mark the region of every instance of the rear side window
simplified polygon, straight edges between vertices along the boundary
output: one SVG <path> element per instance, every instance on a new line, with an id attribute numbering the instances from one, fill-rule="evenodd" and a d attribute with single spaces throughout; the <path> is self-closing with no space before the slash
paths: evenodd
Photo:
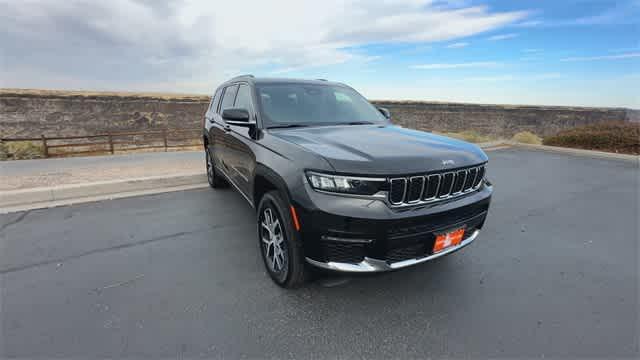
<path id="1" fill-rule="evenodd" d="M 233 85 L 231 86 L 230 86 L 225 89 L 220 110 L 221 111 L 222 111 L 229 108 L 233 108 L 236 95 L 238 89 L 238 85 Z"/>
<path id="2" fill-rule="evenodd" d="M 245 84 L 241 84 L 238 90 L 235 103 L 235 108 L 242 108 L 252 112 L 253 107 L 252 106 L 251 95 L 249 86 Z"/>
<path id="3" fill-rule="evenodd" d="M 218 89 L 215 94 L 211 102 L 209 109 L 209 111 L 215 111 L 217 110 L 220 99 L 222 93 L 222 89 Z"/>

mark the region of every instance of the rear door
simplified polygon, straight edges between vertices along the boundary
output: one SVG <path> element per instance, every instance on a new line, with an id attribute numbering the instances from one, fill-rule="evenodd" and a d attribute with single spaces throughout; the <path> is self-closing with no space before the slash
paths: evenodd
<path id="1" fill-rule="evenodd" d="M 213 160 L 214 166 L 220 167 L 220 161 L 218 155 L 220 152 L 220 141 L 222 140 L 223 132 L 222 130 L 224 125 L 221 121 L 221 117 L 218 114 L 218 109 L 220 105 L 220 102 L 224 88 L 219 88 L 213 97 L 210 105 L 205 115 L 205 126 L 208 143 L 208 149 Z"/>
<path id="2" fill-rule="evenodd" d="M 218 168 L 224 172 L 227 177 L 233 179 L 233 174 L 231 166 L 229 137 L 227 133 L 231 130 L 222 117 L 223 110 L 229 108 L 233 108 L 238 88 L 238 85 L 234 84 L 224 88 L 220 105 L 216 114 L 215 115 L 215 124 L 214 135 L 217 139 L 215 151 L 218 163 Z"/>

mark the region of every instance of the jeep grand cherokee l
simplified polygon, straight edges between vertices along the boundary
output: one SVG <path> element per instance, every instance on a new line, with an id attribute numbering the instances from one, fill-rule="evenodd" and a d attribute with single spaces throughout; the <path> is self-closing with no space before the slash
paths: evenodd
<path id="1" fill-rule="evenodd" d="M 262 79 L 247 75 L 231 79 L 216 90 L 205 116 L 203 137 L 208 181 L 213 189 L 230 184 L 256 209 L 257 239 L 267 271 L 277 285 L 294 288 L 304 282 L 308 265 L 343 272 L 373 272 L 394 270 L 424 262 L 456 251 L 475 240 L 485 221 L 493 188 L 485 178 L 487 155 L 475 145 L 441 136 L 393 125 L 386 109 L 377 109 L 355 90 L 343 84 L 320 80 Z"/>

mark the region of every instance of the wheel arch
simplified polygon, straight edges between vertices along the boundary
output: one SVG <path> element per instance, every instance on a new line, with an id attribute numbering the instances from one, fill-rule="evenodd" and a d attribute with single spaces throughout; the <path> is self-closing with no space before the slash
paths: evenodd
<path id="1" fill-rule="evenodd" d="M 283 195 L 284 199 L 287 203 L 290 203 L 291 199 L 288 187 L 283 178 L 271 169 L 261 164 L 257 164 L 254 177 L 253 192 L 253 200 L 256 210 L 263 195 L 270 191 L 275 190 L 279 191 Z"/>
<path id="2" fill-rule="evenodd" d="M 203 146 L 206 151 L 209 144 L 209 141 L 207 136 L 203 132 L 202 138 L 203 142 Z"/>

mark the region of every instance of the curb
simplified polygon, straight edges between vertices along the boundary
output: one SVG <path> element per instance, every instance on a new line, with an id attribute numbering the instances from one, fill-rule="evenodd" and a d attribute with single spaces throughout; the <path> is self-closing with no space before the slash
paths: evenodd
<path id="1" fill-rule="evenodd" d="M 0 214 L 11 208 L 20 207 L 24 209 L 31 208 L 48 207 L 48 203 L 59 203 L 82 202 L 82 199 L 99 197 L 103 196 L 116 197 L 120 194 L 150 191 L 161 189 L 167 189 L 194 186 L 206 185 L 206 175 L 202 173 L 193 173 L 168 176 L 160 176 L 120 180 L 58 186 L 53 187 L 28 189 L 0 192 Z"/>
<path id="2" fill-rule="evenodd" d="M 539 145 L 519 143 L 511 141 L 505 141 L 504 143 L 511 146 L 524 148 L 532 150 L 546 151 L 573 155 L 607 159 L 621 160 L 639 162 L 640 160 L 640 156 L 625 154 L 612 153 L 593 150 L 578 149 L 543 145 Z"/>
<path id="3" fill-rule="evenodd" d="M 118 180 L 40 188 L 6 191 L 0 191 L 0 213 L 5 213 L 72 204 L 118 198 L 192 189 L 206 186 L 207 182 L 205 173 L 194 173 L 165 176 L 159 176 Z M 611 153 L 598 151 L 518 143 L 511 141 L 494 141 L 476 145 L 487 151 L 513 147 L 518 147 L 533 150 L 544 151 L 597 158 L 631 161 L 640 164 L 640 157 L 632 155 Z"/>
<path id="4" fill-rule="evenodd" d="M 592 150 L 581 149 L 542 145 L 520 143 L 510 140 L 500 140 L 489 142 L 475 144 L 486 151 L 503 149 L 510 147 L 518 147 L 532 150 L 543 151 L 567 154 L 578 156 L 607 159 L 640 162 L 640 156 L 634 155 L 614 153 Z"/>

